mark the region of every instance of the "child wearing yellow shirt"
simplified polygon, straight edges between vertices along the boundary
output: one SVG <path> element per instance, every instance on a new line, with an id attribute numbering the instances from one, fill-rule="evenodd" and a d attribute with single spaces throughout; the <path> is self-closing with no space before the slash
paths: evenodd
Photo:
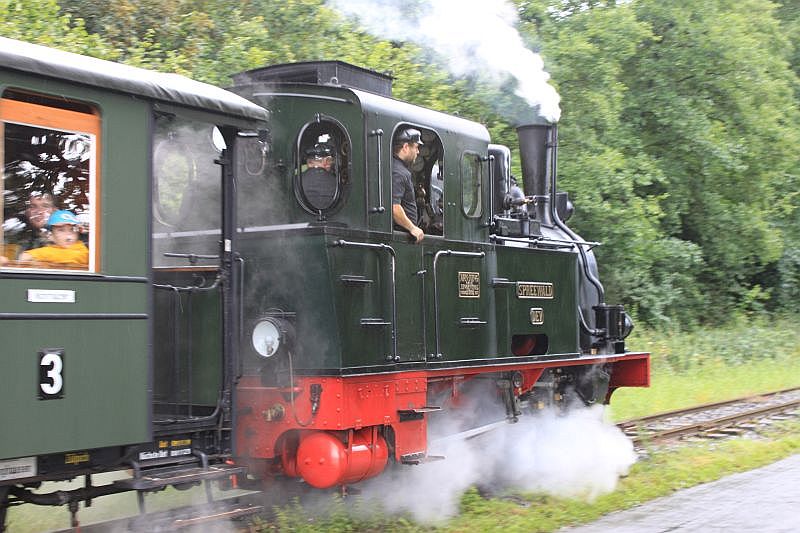
<path id="1" fill-rule="evenodd" d="M 45 267 L 57 268 L 61 266 L 71 268 L 88 266 L 89 258 L 88 248 L 79 239 L 79 226 L 80 222 L 71 211 L 60 210 L 53 213 L 48 220 L 47 226 L 50 231 L 52 244 L 23 252 L 19 257 L 19 262 L 30 262 L 43 263 Z"/>

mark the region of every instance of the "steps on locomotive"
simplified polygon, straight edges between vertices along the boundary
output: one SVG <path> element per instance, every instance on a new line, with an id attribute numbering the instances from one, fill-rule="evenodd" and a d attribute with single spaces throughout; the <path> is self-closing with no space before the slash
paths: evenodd
<path id="1" fill-rule="evenodd" d="M 264 505 L 257 503 L 257 497 L 243 496 L 226 500 L 222 500 L 211 503 L 179 508 L 93 524 L 82 524 L 79 529 L 83 533 L 96 533 L 112 531 L 143 531 L 154 532 L 182 530 L 187 531 L 232 531 L 232 527 L 224 521 L 238 520 L 261 513 L 265 511 Z M 74 532 L 76 529 L 67 529 L 57 533 Z M 215 522 L 219 524 L 220 528 L 215 528 Z"/>
<path id="2" fill-rule="evenodd" d="M 153 468 L 141 471 L 139 476 L 122 480 L 115 481 L 114 484 L 122 488 L 140 491 L 150 491 L 173 485 L 182 485 L 226 478 L 231 476 L 246 473 L 246 467 L 221 463 L 203 467 L 195 464 L 160 467 Z"/>
<path id="3" fill-rule="evenodd" d="M 435 455 L 431 455 L 419 452 L 415 453 L 411 453 L 407 454 L 401 456 L 401 463 L 407 465 L 420 465 L 420 464 L 438 461 L 447 459 L 445 456 Z"/>

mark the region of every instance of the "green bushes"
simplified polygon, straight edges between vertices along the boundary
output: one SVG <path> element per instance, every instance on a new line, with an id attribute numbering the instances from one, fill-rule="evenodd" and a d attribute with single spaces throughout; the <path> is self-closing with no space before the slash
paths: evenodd
<path id="1" fill-rule="evenodd" d="M 796 318 L 776 318 L 766 315 L 752 316 L 741 314 L 725 326 L 715 328 L 703 327 L 687 330 L 676 328 L 660 331 L 642 328 L 636 329 L 626 343 L 630 349 L 648 351 L 652 354 L 651 387 L 621 389 L 612 396 L 610 411 L 613 419 L 620 420 L 706 403 L 792 387 L 800 385 L 800 321 Z"/>

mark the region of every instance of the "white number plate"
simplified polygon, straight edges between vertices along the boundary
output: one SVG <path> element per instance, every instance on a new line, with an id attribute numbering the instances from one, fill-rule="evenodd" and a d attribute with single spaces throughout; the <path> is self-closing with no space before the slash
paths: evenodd
<path id="1" fill-rule="evenodd" d="M 64 395 L 64 369 L 65 353 L 63 349 L 50 349 L 39 352 L 39 382 L 37 386 L 38 397 L 43 400 L 56 399 L 61 399 Z"/>
<path id="2" fill-rule="evenodd" d="M 28 289 L 28 293 L 27 296 L 28 302 L 41 303 L 76 303 L 76 294 L 74 290 L 55 290 L 33 289 Z"/>
<path id="3" fill-rule="evenodd" d="M 0 481 L 32 477 L 37 475 L 37 466 L 36 457 L 27 457 L 8 460 L 0 460 Z"/>

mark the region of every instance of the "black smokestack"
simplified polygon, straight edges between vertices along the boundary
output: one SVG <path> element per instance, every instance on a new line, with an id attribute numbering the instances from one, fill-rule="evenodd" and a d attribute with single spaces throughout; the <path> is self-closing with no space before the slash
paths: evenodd
<path id="1" fill-rule="evenodd" d="M 533 196 L 535 200 L 534 207 L 535 218 L 542 224 L 549 225 L 553 224 L 550 208 L 550 203 L 552 199 L 552 177 L 553 161 L 557 139 L 557 126 L 553 123 L 546 122 L 538 124 L 528 124 L 517 127 L 519 142 L 521 164 L 524 184 L 524 189 L 526 196 Z"/>

